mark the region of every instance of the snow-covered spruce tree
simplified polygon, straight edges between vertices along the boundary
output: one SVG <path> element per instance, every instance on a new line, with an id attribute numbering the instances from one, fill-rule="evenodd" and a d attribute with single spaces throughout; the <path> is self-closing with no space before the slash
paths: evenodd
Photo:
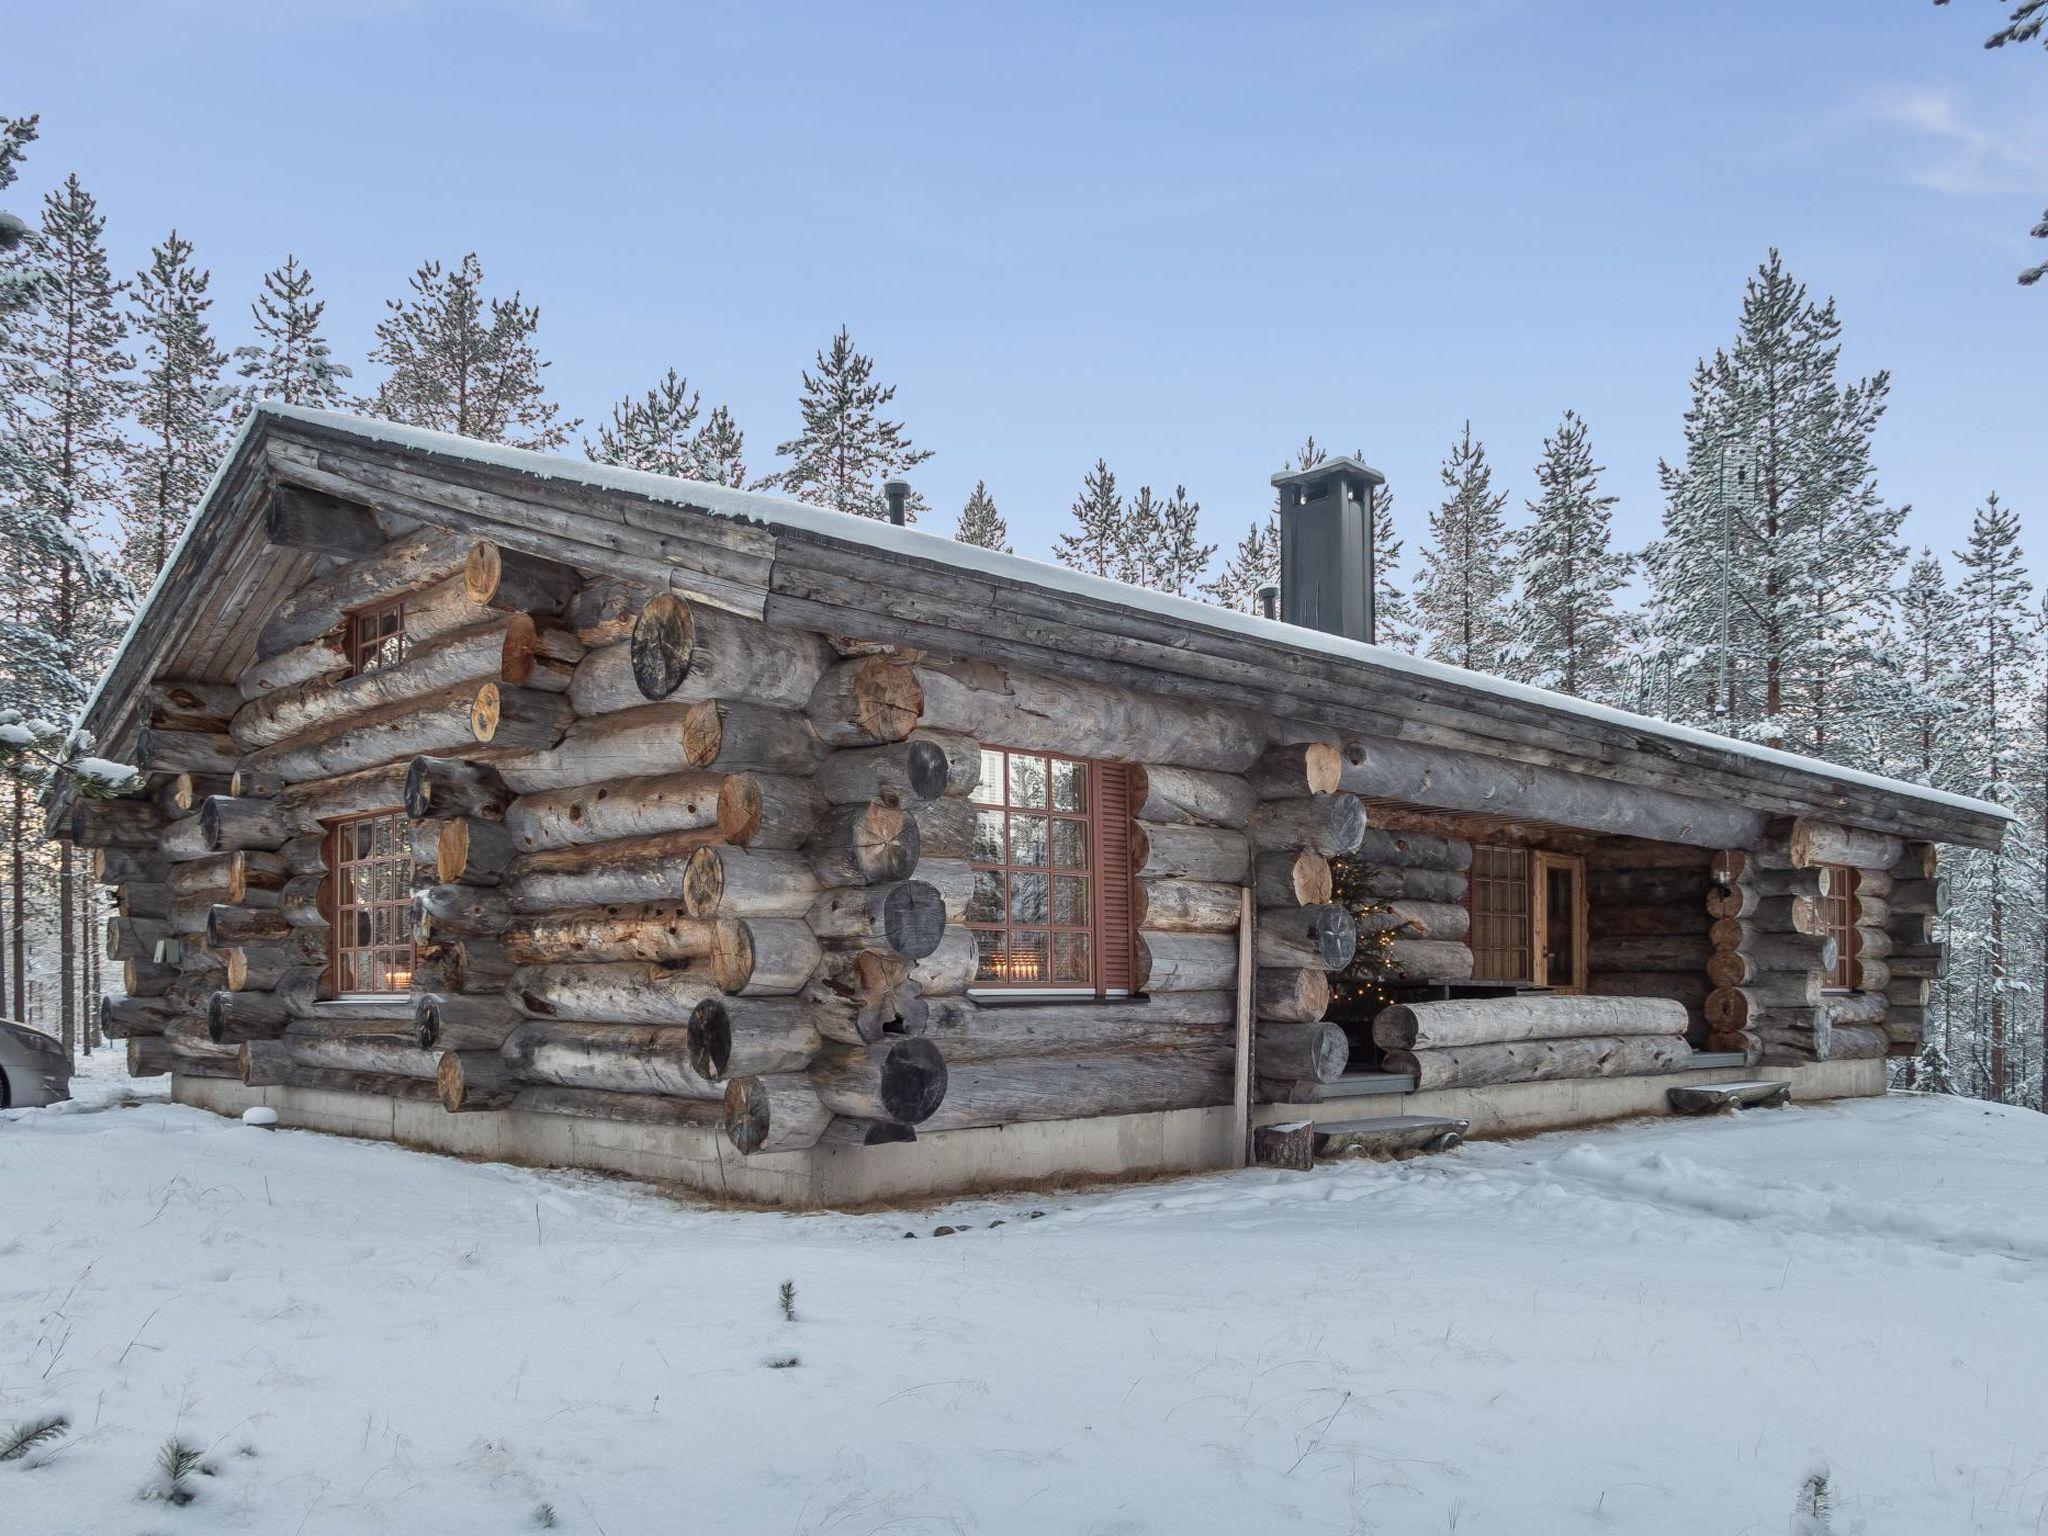
<path id="1" fill-rule="evenodd" d="M 696 435 L 695 448 L 699 480 L 739 490 L 747 484 L 743 432 L 737 425 L 728 407 L 721 404 L 714 409 Z"/>
<path id="2" fill-rule="evenodd" d="M 1974 513 L 1968 546 L 1957 554 L 1962 577 L 1957 586 L 1966 662 L 1957 681 L 1960 734 L 1964 743 L 1963 788 L 2004 804 L 2016 800 L 2024 771 L 2033 665 L 2031 593 L 2019 544 L 2020 518 L 1993 495 Z M 2009 1021 L 2015 990 L 2008 922 L 2015 899 L 2015 834 L 1997 850 L 1966 852 L 1953 867 L 1947 927 L 1951 943 L 1951 965 L 1943 987 L 1943 1013 L 1950 1027 L 1949 1055 L 1968 1092 L 2005 1102 L 2013 1086 L 2008 1073 Z"/>
<path id="3" fill-rule="evenodd" d="M 1220 573 L 1203 588 L 1204 595 L 1213 603 L 1242 612 L 1255 613 L 1259 611 L 1258 590 L 1265 585 L 1278 585 L 1280 576 L 1280 535 L 1277 517 L 1268 515 L 1253 523 L 1226 561 Z"/>
<path id="4" fill-rule="evenodd" d="M 107 536 L 128 452 L 119 427 L 131 395 L 119 295 L 103 243 L 105 220 L 74 174 L 46 197 L 29 259 L 38 302 L 17 319 L 15 350 L 6 357 L 5 433 L 14 446 L 20 494 L 7 503 L 10 621 L 19 626 L 9 638 L 26 658 L 11 683 L 9 706 L 59 727 L 73 718 L 123 619 L 130 589 L 102 560 L 92 541 Z M 79 908 L 72 849 L 60 843 L 57 859 L 60 1031 L 68 1052 L 77 1038 Z"/>
<path id="5" fill-rule="evenodd" d="M 1414 603 L 1397 578 L 1403 546 L 1394 516 L 1394 497 L 1391 485 L 1381 485 L 1373 491 L 1374 636 L 1377 644 L 1413 654 L 1421 648 Z"/>
<path id="6" fill-rule="evenodd" d="M 0 584 L 10 584 L 16 532 L 10 524 L 27 498 L 32 476 L 27 448 L 21 439 L 13 392 L 26 312 L 36 301 L 32 231 L 22 216 L 0 206 Z M 26 821 L 26 786 L 8 772 L 6 821 L 8 881 L 7 910 L 4 919 L 4 950 L 0 950 L 0 1017 L 26 1018 L 26 927 L 28 848 Z M 0 193 L 15 184 L 24 157 L 37 135 L 37 117 L 0 118 Z M 14 691 L 12 675 L 20 664 L 11 633 L 0 633 L 0 701 Z M 22 607 L 11 590 L 0 592 L 0 624 L 11 624 Z"/>
<path id="7" fill-rule="evenodd" d="M 216 346 L 207 322 L 209 272 L 194 265 L 192 244 L 173 230 L 136 278 L 132 290 L 135 329 L 142 342 L 144 373 L 134 401 L 140 437 L 128 464 L 128 496 L 122 515 L 120 567 L 138 594 L 147 590 L 162 568 L 215 469 L 224 440 L 231 390 L 221 382 L 228 356 Z"/>
<path id="8" fill-rule="evenodd" d="M 1556 432 L 1545 439 L 1536 474 L 1540 495 L 1527 503 L 1530 519 L 1518 537 L 1520 589 L 1513 607 L 1510 665 L 1513 676 L 1576 697 L 1611 701 L 1621 685 L 1624 662 L 1622 617 L 1616 595 L 1627 583 L 1631 559 L 1611 548 L 1613 496 L 1601 493 L 1585 420 L 1567 409 Z"/>
<path id="9" fill-rule="evenodd" d="M 1939 788 L 1958 789 L 1964 781 L 1964 763 L 1959 759 L 1960 733 L 1957 728 L 1964 640 L 1959 602 L 1949 586 L 1942 560 L 1925 547 L 1912 563 L 1894 609 L 1889 671 L 1898 692 L 1882 759 L 1888 773 Z"/>
<path id="10" fill-rule="evenodd" d="M 1182 597 L 1193 597 L 1216 552 L 1216 545 L 1202 543 L 1199 536 L 1200 503 L 1189 497 L 1185 487 L 1177 484 L 1171 496 L 1157 504 L 1157 519 L 1146 531 L 1150 535 L 1143 557 L 1140 586 Z M 1148 488 L 1141 488 L 1141 499 L 1149 495 Z"/>
<path id="11" fill-rule="evenodd" d="M 259 399 L 320 409 L 340 409 L 349 403 L 345 383 L 352 370 L 335 362 L 321 329 L 325 301 L 315 297 L 312 274 L 290 253 L 282 265 L 265 274 L 262 291 L 251 306 L 257 341 L 233 350 L 241 385 L 234 414 L 237 422 Z"/>
<path id="12" fill-rule="evenodd" d="M 845 326 L 816 355 L 816 373 L 804 370 L 799 401 L 801 428 L 797 436 L 777 446 L 777 454 L 791 461 L 787 468 L 763 478 L 762 486 L 844 512 L 879 519 L 887 517 L 883 483 L 932 458 L 932 451 L 915 448 L 902 424 L 883 415 L 896 390 L 875 382 L 873 359 L 857 351 Z M 908 519 L 914 522 L 927 504 L 914 492 L 908 504 Z"/>
<path id="13" fill-rule="evenodd" d="M 1441 467 L 1445 499 L 1430 516 L 1430 542 L 1424 551 L 1414 598 L 1417 618 L 1425 634 L 1428 656 L 1474 670 L 1499 674 L 1505 664 L 1511 639 L 1514 537 L 1502 516 L 1508 492 L 1494 492 L 1484 446 L 1472 437 L 1469 421 Z"/>
<path id="14" fill-rule="evenodd" d="M 1129 533 L 1124 502 L 1117 488 L 1115 474 L 1100 457 L 1084 478 L 1082 490 L 1070 509 L 1074 522 L 1074 531 L 1056 536 L 1054 554 L 1060 563 L 1092 574 L 1115 577 L 1128 561 Z"/>
<path id="15" fill-rule="evenodd" d="M 959 517 L 955 535 L 957 541 L 1005 553 L 1014 553 L 1009 541 L 1007 526 L 983 480 L 977 480 L 977 484 L 967 500 Z"/>
<path id="16" fill-rule="evenodd" d="M 1870 443 L 1889 388 L 1886 374 L 1844 384 L 1838 377 L 1840 325 L 1832 302 L 1814 302 L 1773 252 L 1746 285 L 1736 341 L 1695 368 L 1682 463 L 1660 465 L 1666 500 L 1663 534 L 1646 553 L 1661 651 L 1678 715 L 1754 740 L 1822 751 L 1851 711 L 1843 686 L 1849 674 L 1869 661 L 1875 626 L 1888 605 L 1901 552 L 1895 540 L 1903 512 L 1884 506 L 1876 491 Z"/>
<path id="17" fill-rule="evenodd" d="M 684 478 L 698 479 L 696 445 L 700 396 L 674 368 L 642 396 L 628 396 L 613 406 L 611 422 L 599 425 L 596 443 L 585 441 L 586 457 L 595 462 Z"/>
<path id="18" fill-rule="evenodd" d="M 539 307 L 524 305 L 517 291 L 508 299 L 484 299 L 482 266 L 473 251 L 447 272 L 438 261 L 425 261 L 410 278 L 411 298 L 387 301 L 388 314 L 376 327 L 377 342 L 369 360 L 391 370 L 368 404 L 375 414 L 397 422 L 519 447 L 550 451 L 566 443 L 581 421 L 561 419 L 559 407 L 545 398 L 542 375 L 547 366 L 536 348 Z"/>

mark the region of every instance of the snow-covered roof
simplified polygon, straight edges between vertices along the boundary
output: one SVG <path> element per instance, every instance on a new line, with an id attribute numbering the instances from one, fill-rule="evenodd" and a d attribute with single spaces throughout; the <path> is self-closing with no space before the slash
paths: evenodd
<path id="1" fill-rule="evenodd" d="M 1110 605 L 1174 624 L 1359 664 L 1378 676 L 1408 677 L 1437 691 L 1503 703 L 1744 760 L 1797 776 L 1809 776 L 1972 817 L 2011 822 L 2012 813 L 1993 803 L 1677 724 L 1373 645 L 1189 599 L 1167 595 L 1032 558 L 985 549 L 946 536 L 820 508 L 793 499 L 510 447 L 344 413 L 262 402 L 249 415 L 206 497 L 122 644 L 124 650 L 180 565 L 180 557 L 229 471 L 252 441 L 273 426 L 300 425 L 431 458 L 495 467 L 525 477 L 599 490 L 950 567 L 989 579 Z M 86 709 L 89 723 L 117 668 L 110 668 Z"/>

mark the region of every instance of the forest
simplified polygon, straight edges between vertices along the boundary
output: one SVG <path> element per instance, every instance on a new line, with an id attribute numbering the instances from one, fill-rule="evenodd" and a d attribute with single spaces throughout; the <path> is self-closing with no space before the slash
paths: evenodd
<path id="1" fill-rule="evenodd" d="M 2000 802 L 2020 817 L 2001 850 L 1952 857 L 1946 927 L 1951 950 L 1920 1058 L 1895 1064 L 1902 1083 L 2048 1109 L 2048 587 L 2029 578 L 2018 512 L 1989 487 L 1954 487 L 1975 508 L 1963 548 L 1943 551 L 1912 539 L 1910 511 L 1885 497 L 1875 447 L 1891 380 L 1845 375 L 1835 302 L 1810 291 L 1772 250 L 1741 287 L 1724 344 L 1698 361 L 1661 475 L 1661 533 L 1642 549 L 1618 546 L 1591 425 L 1566 404 L 1519 491 L 1470 421 L 1450 423 L 1437 486 L 1386 488 L 1375 507 L 1375 556 L 1380 643 L 1571 695 Z M 44 1025 L 81 1053 L 95 1050 L 96 999 L 119 984 L 101 957 L 104 902 L 68 848 L 44 843 L 38 799 L 55 773 L 116 774 L 69 725 L 194 512 L 237 425 L 260 398 L 330 409 L 728 486 L 770 490 L 857 516 L 883 517 L 882 484 L 933 457 L 892 414 L 894 392 L 843 326 L 798 373 L 794 435 L 760 454 L 731 413 L 674 370 L 586 423 L 549 395 L 537 304 L 488 283 L 478 255 L 422 262 L 350 362 L 330 342 L 312 271 L 287 252 L 242 315 L 217 303 L 194 241 L 172 230 L 132 276 L 113 270 L 101 208 L 74 174 L 25 209 L 11 195 L 40 130 L 32 116 L 1 119 L 0 262 L 0 769 L 5 778 L 0 1014 Z M 1125 489 L 1101 458 L 1084 469 L 1064 529 L 1040 556 L 1129 583 L 1250 611 L 1277 573 L 1278 526 L 1266 510 L 1224 551 L 1188 487 Z M 997 495 L 981 481 L 951 519 L 955 539 L 1011 550 Z M 948 515 L 913 494 L 910 515 L 943 531 Z M 1312 466 L 1327 450 L 1309 437 L 1283 467 Z"/>

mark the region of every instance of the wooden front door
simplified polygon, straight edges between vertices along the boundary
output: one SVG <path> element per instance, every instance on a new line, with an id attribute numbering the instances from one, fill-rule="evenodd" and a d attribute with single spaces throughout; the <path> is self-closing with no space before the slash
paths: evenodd
<path id="1" fill-rule="evenodd" d="M 1532 978 L 1536 985 L 1562 992 L 1584 992 L 1586 985 L 1586 915 L 1584 861 L 1580 856 L 1537 851 L 1532 855 Z"/>

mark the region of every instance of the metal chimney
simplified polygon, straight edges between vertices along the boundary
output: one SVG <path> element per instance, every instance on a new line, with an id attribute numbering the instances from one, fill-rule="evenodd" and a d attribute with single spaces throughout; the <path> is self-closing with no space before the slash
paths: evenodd
<path id="1" fill-rule="evenodd" d="M 1312 468 L 1275 475 L 1271 480 L 1280 495 L 1281 559 L 1281 611 L 1287 622 L 1370 643 L 1376 639 L 1372 536 L 1373 495 L 1386 477 L 1361 461 L 1348 456 L 1323 461 Z"/>
<path id="2" fill-rule="evenodd" d="M 893 478 L 885 482 L 884 489 L 889 523 L 900 527 L 906 525 L 907 501 L 911 489 L 908 481 L 898 478 Z"/>

